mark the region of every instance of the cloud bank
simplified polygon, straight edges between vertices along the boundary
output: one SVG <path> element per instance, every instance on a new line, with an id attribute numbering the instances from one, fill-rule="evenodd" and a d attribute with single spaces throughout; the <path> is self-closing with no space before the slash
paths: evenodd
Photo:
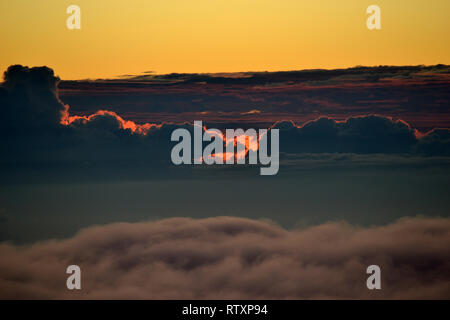
<path id="1" fill-rule="evenodd" d="M 183 127 L 192 130 L 192 124 L 157 124 L 153 123 L 137 124 L 121 117 L 116 113 L 105 109 L 88 116 L 78 116 L 70 115 L 70 109 L 60 101 L 57 89 L 58 79 L 52 70 L 46 67 L 36 67 L 32 68 L 16 65 L 8 68 L 4 75 L 5 80 L 0 87 L 0 134 L 2 138 L 0 144 L 6 156 L 0 160 L 4 167 L 18 166 L 30 164 L 63 166 L 68 164 L 84 166 L 99 166 L 134 167 L 143 165 L 150 167 L 170 164 L 170 152 L 171 148 L 170 135 L 174 128 Z M 403 121 L 396 121 L 380 116 L 370 115 L 358 117 L 352 117 L 340 122 L 332 119 L 321 118 L 299 126 L 290 121 L 278 122 L 272 127 L 280 130 L 280 151 L 288 153 L 346 153 L 369 154 L 377 153 L 416 154 L 428 156 L 450 156 L 450 129 L 437 129 L 422 135 Z"/>
<path id="2" fill-rule="evenodd" d="M 288 153 L 345 153 L 368 154 L 380 153 L 393 154 L 412 154 L 428 156 L 450 156 L 450 129 L 434 129 L 425 134 L 421 133 L 402 120 L 394 121 L 387 117 L 372 115 L 367 116 L 351 117 L 344 121 L 338 121 L 325 117 L 310 121 L 300 127 L 291 121 L 284 121 L 276 123 L 272 127 L 280 130 L 280 134 L 283 138 L 280 149 Z"/>
<path id="3" fill-rule="evenodd" d="M 450 121 L 448 105 L 450 98 L 450 67 L 442 65 L 434 66 L 401 66 L 358 67 L 338 70 L 311 70 L 276 72 L 254 72 L 223 74 L 175 74 L 163 75 L 147 74 L 136 77 L 91 81 L 62 81 L 59 85 L 62 100 L 71 105 L 72 109 L 84 115 L 88 115 L 94 112 L 101 106 L 107 106 L 111 110 L 118 112 L 127 119 L 142 122 L 191 122 L 201 116 L 204 121 L 219 124 L 238 123 L 243 126 L 270 126 L 273 122 L 288 119 L 301 123 L 312 120 L 321 115 L 329 115 L 335 119 L 344 120 L 350 116 L 374 113 L 405 120 L 415 128 L 426 131 L 436 127 L 450 128 Z M 242 114 L 252 110 L 259 110 L 260 113 Z"/>
<path id="4" fill-rule="evenodd" d="M 289 231 L 269 222 L 231 217 L 218 217 L 205 219 L 175 218 L 143 223 L 118 223 L 84 229 L 71 239 L 36 243 L 31 246 L 24 247 L 0 244 L 0 298 L 83 299 L 111 298 L 130 299 L 238 299 L 326 299 L 331 298 L 450 299 L 450 219 L 405 218 L 386 226 L 361 228 L 342 223 L 328 223 L 309 228 Z M 70 291 L 66 289 L 66 267 L 72 264 L 80 265 L 82 272 L 82 291 Z M 366 289 L 366 267 L 375 263 L 381 267 L 382 289 L 377 292 Z"/>

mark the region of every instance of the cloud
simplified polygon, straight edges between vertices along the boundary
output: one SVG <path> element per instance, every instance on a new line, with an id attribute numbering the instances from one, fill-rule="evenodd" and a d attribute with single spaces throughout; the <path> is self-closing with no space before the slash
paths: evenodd
<path id="1" fill-rule="evenodd" d="M 72 165 L 82 169 L 105 167 L 126 170 L 130 168 L 152 168 L 170 165 L 170 150 L 175 143 L 171 143 L 170 136 L 173 129 L 183 127 L 192 131 L 192 124 L 149 123 L 139 124 L 123 118 L 115 112 L 108 110 L 100 110 L 90 115 L 84 116 L 71 115 L 69 106 L 62 103 L 59 98 L 57 89 L 58 79 L 49 67 L 35 67 L 31 68 L 16 65 L 8 68 L 4 75 L 5 80 L 0 89 L 0 133 L 1 137 L 0 146 L 5 156 L 1 158 L 2 169 L 9 173 L 12 168 L 30 167 L 67 168 Z M 352 117 L 342 122 L 327 118 L 322 118 L 308 122 L 300 127 L 289 121 L 276 123 L 273 128 L 280 129 L 280 151 L 288 153 L 346 153 L 369 154 L 379 153 L 402 154 L 406 153 L 430 156 L 450 156 L 449 129 L 435 130 L 421 136 L 404 121 L 373 115 Z"/>
<path id="2" fill-rule="evenodd" d="M 320 118 L 316 120 L 308 122 L 302 126 L 297 126 L 292 121 L 287 121 L 276 123 L 273 128 L 279 129 L 283 140 L 280 144 L 280 150 L 291 153 L 310 152 L 328 152 L 351 153 L 365 154 L 374 153 L 412 153 L 414 147 L 418 141 L 414 130 L 405 122 L 400 120 L 394 121 L 389 118 L 375 115 L 367 115 L 369 116 L 351 117 L 344 121 L 338 121 L 325 117 Z"/>
<path id="3" fill-rule="evenodd" d="M 281 121 L 274 124 L 272 128 L 279 129 L 281 138 L 280 145 L 280 151 L 288 153 L 344 153 L 367 154 L 405 154 L 425 156 L 450 156 L 450 129 L 444 128 L 438 128 L 425 133 L 421 133 L 402 120 L 395 121 L 388 117 L 376 115 L 368 115 L 366 116 L 351 117 L 342 122 L 326 117 L 322 117 L 299 126 L 292 121 Z"/>
<path id="4" fill-rule="evenodd" d="M 161 128 L 161 125 L 147 123 L 142 125 L 124 119 L 114 112 L 106 110 L 100 110 L 89 116 L 78 116 L 70 115 L 69 105 L 64 105 L 58 96 L 57 87 L 60 78 L 55 77 L 52 69 L 45 67 L 36 67 L 30 68 L 19 65 L 12 65 L 5 71 L 0 93 L 1 106 L 0 111 L 2 116 L 0 122 L 3 134 L 11 137 L 19 132 L 30 138 L 36 135 L 41 137 L 50 129 L 56 134 L 62 135 L 66 138 L 78 133 L 77 130 L 82 128 L 102 130 L 117 134 L 128 135 L 138 134 L 145 135 L 153 129 Z"/>
<path id="5" fill-rule="evenodd" d="M 424 154 L 433 156 L 438 155 L 450 156 L 450 129 L 433 129 L 421 138 L 417 147 L 419 154 Z"/>
<path id="6" fill-rule="evenodd" d="M 86 115 L 94 112 L 100 107 L 119 112 L 129 120 L 153 122 L 171 121 L 180 122 L 198 120 L 197 113 L 206 110 L 221 111 L 222 115 L 215 112 L 202 119 L 217 123 L 224 121 L 224 114 L 229 122 L 237 122 L 245 126 L 249 121 L 253 123 L 258 122 L 262 125 L 279 120 L 290 119 L 300 123 L 325 115 L 341 120 L 353 115 L 377 113 L 405 120 L 416 128 L 427 131 L 435 127 L 449 127 L 448 106 L 450 99 L 450 86 L 449 66 L 439 66 L 391 67 L 387 66 L 371 67 L 361 67 L 336 70 L 312 70 L 277 72 L 249 72 L 237 74 L 180 74 L 140 76 L 136 78 L 92 81 L 62 81 L 59 85 L 61 98 L 75 110 Z M 254 108 L 260 110 L 261 114 L 241 115 L 241 113 Z"/>
<path id="7" fill-rule="evenodd" d="M 253 109 L 251 110 L 250 110 L 246 112 L 242 112 L 241 114 L 243 115 L 247 115 L 260 114 L 261 112 L 261 111 L 257 109 Z"/>
<path id="8" fill-rule="evenodd" d="M 22 247 L 5 244 L 0 244 L 0 298 L 81 298 L 85 299 L 106 298 L 137 299 L 145 298 L 204 299 L 230 298 L 255 299 L 318 299 L 327 298 L 450 299 L 450 267 L 448 242 L 450 244 L 450 219 L 405 218 L 386 226 L 361 228 L 342 223 L 328 223 L 309 228 L 289 231 L 269 222 L 231 217 L 218 217 L 198 220 L 186 218 L 177 218 L 138 223 L 118 223 L 84 229 L 71 239 L 36 243 L 31 246 Z M 80 265 L 82 272 L 82 290 L 77 293 L 65 289 L 66 267 L 72 264 Z M 371 291 L 366 288 L 366 267 L 374 263 L 381 267 L 382 291 Z"/>
<path id="9" fill-rule="evenodd" d="M 59 78 L 55 77 L 53 70 L 46 67 L 38 67 L 30 68 L 17 65 L 9 67 L 4 74 L 4 80 L 0 94 L 0 99 L 2 107 L 0 109 L 2 130 L 27 130 L 39 128 L 41 130 L 45 130 L 57 126 L 64 108 L 57 94 L 57 85 Z"/>
<path id="10" fill-rule="evenodd" d="M 132 133 L 144 135 L 147 135 L 151 129 L 161 128 L 162 125 L 146 123 L 142 125 L 137 124 L 132 121 L 125 120 L 114 112 L 106 110 L 100 110 L 93 114 L 88 116 L 70 116 L 68 107 L 67 105 L 60 119 L 61 124 L 76 127 L 87 126 L 94 127 L 98 127 L 99 125 L 106 124 L 106 128 L 112 130 L 118 129 L 123 130 L 128 130 Z"/>
<path id="11" fill-rule="evenodd" d="M 36 67 L 32 68 L 16 65 L 8 68 L 4 75 L 5 80 L 0 89 L 0 133 L 2 137 L 0 144 L 6 156 L 1 159 L 3 169 L 24 165 L 39 166 L 52 165 L 56 168 L 69 165 L 84 166 L 120 166 L 132 167 L 144 162 L 150 167 L 169 161 L 170 135 L 174 127 L 181 127 L 185 125 L 157 124 L 148 123 L 140 125 L 124 119 L 114 112 L 106 110 L 101 110 L 89 116 L 82 117 L 70 115 L 69 105 L 64 105 L 59 99 L 56 87 L 59 80 L 54 74 L 52 70 L 46 67 Z"/>

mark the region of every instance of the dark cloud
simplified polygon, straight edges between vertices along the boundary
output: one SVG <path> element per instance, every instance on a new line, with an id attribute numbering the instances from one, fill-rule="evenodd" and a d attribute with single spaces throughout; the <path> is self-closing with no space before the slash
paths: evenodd
<path id="1" fill-rule="evenodd" d="M 254 299 L 317 299 L 327 298 L 450 299 L 450 263 L 449 259 L 450 219 L 405 218 L 386 226 L 362 228 L 342 223 L 328 223 L 305 229 L 288 231 L 269 222 L 231 217 L 219 217 L 199 220 L 180 218 L 138 223 L 120 223 L 84 229 L 71 239 L 36 243 L 32 246 L 18 247 L 6 244 L 0 245 L 0 298 L 40 298 L 44 299 L 63 298 L 111 298 L 134 299 L 152 298 L 201 299 L 233 298 Z M 66 267 L 72 264 L 80 265 L 82 272 L 82 290 L 77 293 L 65 289 Z M 371 291 L 366 288 L 366 267 L 375 263 L 381 267 L 382 291 Z"/>
<path id="2" fill-rule="evenodd" d="M 55 77 L 53 70 L 46 67 L 38 67 L 30 68 L 17 65 L 12 65 L 4 72 L 4 80 L 0 94 L 1 108 L 0 107 L 2 129 L 6 131 L 11 130 L 45 130 L 58 126 L 64 107 L 57 95 L 57 85 L 59 78 Z"/>
<path id="3" fill-rule="evenodd" d="M 192 130 L 192 124 L 184 124 L 152 123 L 138 124 L 123 118 L 113 111 L 101 110 L 87 116 L 77 116 L 70 114 L 69 106 L 62 103 L 59 98 L 57 88 L 59 80 L 51 69 L 44 67 L 30 68 L 17 65 L 8 68 L 4 75 L 5 80 L 0 89 L 1 114 L 0 131 L 2 138 L 0 143 L 4 156 L 1 160 L 3 170 L 9 173 L 11 169 L 26 166 L 42 169 L 49 168 L 65 168 L 68 173 L 71 165 L 81 170 L 107 168 L 112 175 L 119 169 L 123 171 L 134 170 L 143 173 L 145 168 L 170 167 L 171 133 L 175 128 L 182 127 Z M 352 117 L 342 122 L 327 118 L 322 118 L 308 122 L 302 126 L 297 126 L 290 122 L 278 122 L 274 127 L 281 130 L 280 137 L 281 151 L 288 153 L 346 153 L 369 154 L 379 153 L 402 154 L 416 154 L 430 156 L 445 156 L 450 154 L 448 129 L 434 130 L 420 139 L 416 137 L 417 132 L 406 123 L 400 120 L 394 121 L 385 117 L 370 115 L 368 116 Z"/>
<path id="4" fill-rule="evenodd" d="M 450 156 L 450 129 L 434 129 L 420 139 L 418 146 L 417 145 L 417 150 L 419 154 L 433 155 L 441 155 Z"/>
<path id="5" fill-rule="evenodd" d="M 402 121 L 394 121 L 385 117 L 372 115 L 361 117 L 352 117 L 343 122 L 338 122 L 332 119 L 324 118 L 309 122 L 302 126 L 297 126 L 292 122 L 288 121 L 277 123 L 272 127 L 281 130 L 280 135 L 283 139 L 280 143 L 280 150 L 291 153 L 314 152 L 320 152 L 357 153 L 361 154 L 376 153 L 411 153 L 418 140 L 415 135 L 415 132 L 409 125 Z"/>
<path id="6" fill-rule="evenodd" d="M 72 106 L 73 112 L 86 115 L 106 106 L 111 110 L 119 112 L 128 119 L 141 122 L 163 121 L 190 122 L 198 119 L 198 113 L 206 110 L 211 111 L 209 115 L 202 115 L 202 119 L 215 123 L 227 123 L 236 122 L 241 126 L 251 122 L 252 126 L 268 126 L 277 121 L 288 119 L 303 123 L 323 115 L 342 120 L 354 115 L 371 114 L 382 114 L 397 119 L 403 119 L 421 131 L 427 131 L 437 127 L 450 127 L 450 116 L 448 106 L 450 99 L 450 83 L 449 66 L 439 65 L 435 66 L 413 66 L 395 67 L 391 66 L 361 67 L 333 70 L 311 70 L 276 72 L 253 72 L 222 74 L 187 74 L 147 75 L 126 79 L 87 81 L 64 81 L 59 84 L 61 99 Z M 258 109 L 262 113 L 249 115 L 240 114 L 251 109 Z"/>
<path id="7" fill-rule="evenodd" d="M 160 125 L 152 124 L 138 125 L 133 122 L 124 120 L 114 112 L 106 111 L 100 111 L 88 117 L 72 117 L 69 113 L 69 107 L 64 105 L 59 99 L 56 87 L 59 80 L 50 68 L 44 67 L 29 68 L 17 65 L 8 68 L 4 75 L 5 80 L 0 88 L 1 116 L 0 122 L 2 139 L 0 143 L 5 155 L 2 159 L 3 168 L 8 170 L 11 166 L 32 165 L 43 166 L 47 165 L 62 166 L 67 165 L 86 166 L 134 166 L 138 163 L 145 163 L 150 166 L 162 162 L 168 162 L 170 135 L 174 125 L 166 124 Z"/>
<path id="8" fill-rule="evenodd" d="M 450 67 L 446 65 L 436 65 L 434 66 L 386 66 L 368 67 L 360 66 L 344 69 L 317 69 L 269 72 L 251 72 L 206 74 L 190 73 L 176 73 L 157 75 L 151 71 L 143 73 L 149 73 L 149 75 L 144 75 L 128 76 L 128 80 L 135 80 L 140 81 L 144 80 L 153 81 L 177 81 L 187 83 L 195 82 L 229 84 L 227 83 L 237 84 L 248 83 L 253 85 L 289 82 L 293 82 L 298 83 L 314 81 L 319 82 L 326 82 L 337 79 L 364 80 L 369 82 L 373 81 L 377 81 L 381 78 L 410 78 L 418 76 L 426 72 L 430 75 L 436 73 L 440 73 L 444 74 L 449 72 Z"/>

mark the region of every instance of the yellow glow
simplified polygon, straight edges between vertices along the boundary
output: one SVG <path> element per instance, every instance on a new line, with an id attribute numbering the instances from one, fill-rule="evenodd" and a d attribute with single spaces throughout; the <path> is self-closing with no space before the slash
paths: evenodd
<path id="1" fill-rule="evenodd" d="M 7 66 L 18 63 L 30 66 L 43 65 L 51 66 L 63 79 L 114 77 L 125 74 L 137 74 L 152 70 L 158 73 L 181 72 L 219 72 L 305 69 L 310 68 L 336 68 L 360 65 L 398 65 L 450 63 L 450 17 L 450 0 L 370 0 L 182 0 L 15 0 L 11 1 L 0 1 L 0 67 L 3 71 Z M 380 5 L 382 29 L 371 31 L 366 28 L 366 8 L 372 4 Z M 67 30 L 66 25 L 66 9 L 72 3 L 81 7 L 81 30 Z"/>

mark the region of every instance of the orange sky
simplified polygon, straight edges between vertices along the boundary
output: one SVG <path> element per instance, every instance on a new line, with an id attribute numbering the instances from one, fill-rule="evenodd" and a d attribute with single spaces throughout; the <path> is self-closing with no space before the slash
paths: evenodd
<path id="1" fill-rule="evenodd" d="M 125 74 L 138 74 L 150 70 L 158 73 L 181 72 L 204 72 L 267 71 L 315 68 L 334 68 L 364 65 L 450 64 L 450 44 L 448 40 L 450 28 L 450 0 L 370 0 L 320 0 L 126 0 L 17 0 L 0 2 L 0 69 L 5 70 L 9 65 L 18 63 L 30 66 L 45 65 L 53 68 L 58 75 L 64 79 L 115 77 Z M 366 28 L 366 7 L 374 3 L 381 7 L 382 30 L 371 31 Z M 66 7 L 72 3 L 81 7 L 81 30 L 67 30 L 66 25 Z"/>

